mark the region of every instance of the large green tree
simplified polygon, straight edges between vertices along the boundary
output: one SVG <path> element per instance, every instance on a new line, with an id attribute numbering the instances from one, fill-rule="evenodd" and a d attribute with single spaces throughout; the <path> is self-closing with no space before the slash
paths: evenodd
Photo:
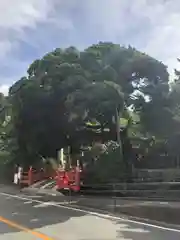
<path id="1" fill-rule="evenodd" d="M 59 49 L 47 54 L 41 59 L 36 60 L 32 63 L 27 71 L 27 76 L 22 78 L 11 87 L 9 93 L 9 101 L 11 105 L 13 128 L 13 133 L 17 141 L 17 145 L 19 150 L 19 157 L 28 162 L 36 161 L 40 156 L 47 157 L 56 157 L 58 150 L 62 147 L 69 145 L 77 147 L 82 143 L 84 138 L 89 138 L 83 131 L 78 131 L 86 120 L 90 120 L 94 119 L 98 120 L 103 128 L 110 128 L 110 133 L 108 139 L 116 139 L 116 126 L 113 121 L 116 110 L 123 115 L 129 106 L 133 106 L 140 119 L 141 125 L 140 131 L 145 135 L 156 135 L 161 137 L 166 129 L 165 125 L 160 124 L 164 116 L 168 116 L 166 97 L 169 91 L 168 82 L 168 73 L 165 65 L 144 53 L 142 53 L 131 47 L 125 48 L 113 43 L 101 42 L 87 48 L 83 51 L 79 51 L 75 47 L 71 47 L 64 49 Z"/>

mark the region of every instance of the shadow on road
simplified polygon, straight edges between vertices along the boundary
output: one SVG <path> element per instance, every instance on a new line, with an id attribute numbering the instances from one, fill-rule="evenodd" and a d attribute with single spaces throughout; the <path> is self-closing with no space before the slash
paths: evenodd
<path id="1" fill-rule="evenodd" d="M 52 207 L 52 202 L 48 202 L 47 204 L 36 203 L 31 201 L 32 200 L 26 201 L 28 200 L 22 200 L 1 195 L 0 198 L 0 216 L 13 222 L 31 229 L 36 229 L 41 228 L 45 226 L 48 226 L 65 222 L 72 218 L 78 218 L 83 216 L 87 214 L 81 212 L 73 211 L 68 209 L 60 208 L 53 206 Z M 4 223 L 0 223 L 0 234 L 2 234 L 10 232 L 15 232 L 20 231 L 16 228 L 10 227 L 5 226 Z M 34 199 L 39 200 L 41 200 L 41 196 L 34 196 Z"/>

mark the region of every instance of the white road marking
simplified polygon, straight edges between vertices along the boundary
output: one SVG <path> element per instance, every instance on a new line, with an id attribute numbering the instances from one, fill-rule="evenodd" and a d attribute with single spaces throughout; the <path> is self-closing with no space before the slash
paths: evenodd
<path id="1" fill-rule="evenodd" d="M 150 231 L 140 228 L 131 228 L 128 226 L 123 228 L 122 226 L 121 229 L 122 233 L 123 231 L 128 232 L 141 233 L 149 233 Z"/>
<path id="2" fill-rule="evenodd" d="M 29 197 L 33 198 L 42 198 L 42 196 L 35 195 L 33 195 Z M 26 195 L 24 195 L 21 197 L 25 196 L 26 198 Z"/>
<path id="3" fill-rule="evenodd" d="M 36 187 L 47 182 L 47 180 L 44 180 L 40 181 L 32 185 L 32 189 L 34 187 Z"/>
<path id="4" fill-rule="evenodd" d="M 50 202 L 45 202 L 47 203 L 41 203 L 34 206 L 32 207 L 36 208 L 40 208 L 45 207 L 52 206 L 54 205 Z"/>
<path id="5" fill-rule="evenodd" d="M 165 205 L 169 204 L 169 202 L 160 202 L 161 205 Z"/>
<path id="6" fill-rule="evenodd" d="M 14 212 L 13 211 L 12 216 L 17 215 L 18 215 L 18 212 Z"/>
<path id="7" fill-rule="evenodd" d="M 25 204 L 32 204 L 34 202 L 30 201 L 26 201 L 26 202 L 23 203 Z"/>
<path id="8" fill-rule="evenodd" d="M 38 222 L 40 220 L 38 219 L 31 219 L 30 222 Z"/>
<path id="9" fill-rule="evenodd" d="M 52 182 L 49 182 L 42 186 L 41 188 L 44 189 L 49 186 L 54 184 L 54 182 L 50 181 Z"/>
<path id="10" fill-rule="evenodd" d="M 120 217 L 113 216 L 108 214 L 104 214 L 93 211 L 84 210 L 76 207 L 72 207 L 68 206 L 60 205 L 56 203 L 51 204 L 51 206 L 56 206 L 54 207 L 62 208 L 70 210 L 77 211 L 103 218 L 110 219 L 125 221 L 131 223 L 133 223 L 145 226 L 159 229 L 169 231 L 176 232 L 180 233 L 180 229 L 176 229 L 165 227 L 159 225 L 151 224 L 143 222 L 135 221 L 137 220 L 132 220 Z M 18 199 L 22 200 L 26 200 L 27 201 L 32 200 L 32 202 L 38 203 L 42 204 L 47 205 L 47 202 L 44 202 L 39 200 L 31 199 L 26 197 L 22 197 L 17 195 L 7 194 L 9 193 L 0 192 L 0 195 L 7 196 Z"/>

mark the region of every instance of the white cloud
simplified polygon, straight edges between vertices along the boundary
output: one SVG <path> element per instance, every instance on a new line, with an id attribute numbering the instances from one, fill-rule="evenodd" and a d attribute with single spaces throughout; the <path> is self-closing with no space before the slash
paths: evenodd
<path id="1" fill-rule="evenodd" d="M 170 73 L 173 74 L 174 68 L 179 68 L 180 66 L 178 64 L 177 59 L 180 55 L 180 32 L 179 28 L 180 16 L 180 2 L 177 0 L 171 1 L 158 1 L 154 2 L 154 3 L 149 11 L 147 11 L 149 17 L 152 23 L 152 27 L 149 36 L 149 38 L 146 43 L 144 50 L 156 58 L 162 60 L 169 68 Z M 147 9 L 149 8 L 144 8 Z"/>
<path id="2" fill-rule="evenodd" d="M 92 0 L 84 2 L 84 8 L 86 12 L 85 22 L 88 21 L 96 28 L 99 36 L 101 35 L 107 39 L 110 39 L 122 43 L 135 45 L 135 46 L 167 64 L 171 73 L 175 67 L 179 67 L 176 58 L 180 56 L 180 33 L 179 29 L 180 15 L 180 4 L 179 0 L 138 0 L 134 1 L 128 0 Z"/>
<path id="3" fill-rule="evenodd" d="M 37 22 L 46 20 L 48 15 L 51 10 L 51 5 L 50 3 L 49 5 L 47 0 L 30 0 L 26 1 L 22 0 L 8 0 L 4 1 L 0 1 L 0 33 L 1 31 L 0 38 L 0 50 L 1 54 L 0 58 L 2 59 L 6 54 L 8 54 L 13 47 L 16 43 L 23 33 L 23 31 L 26 27 L 29 28 L 35 28 L 37 23 Z"/>
<path id="4" fill-rule="evenodd" d="M 24 62 L 21 62 L 18 55 L 18 51 L 21 51 L 22 46 L 21 41 L 25 42 L 29 45 L 36 46 L 38 51 L 39 49 L 43 52 L 43 43 L 49 44 L 48 43 L 52 37 L 49 34 L 49 39 L 43 38 L 43 33 L 40 26 L 38 29 L 38 24 L 47 24 L 52 23 L 54 29 L 63 28 L 61 29 L 73 28 L 72 23 L 69 18 L 63 15 L 62 17 L 57 14 L 56 7 L 60 6 L 63 2 L 60 0 L 51 0 L 53 1 L 45 0 L 10 0 L 2 1 L 0 0 L 0 54 L 0 69 L 7 68 L 7 66 L 11 67 L 10 63 L 17 62 L 18 64 L 17 71 L 19 76 L 19 69 L 22 68 L 22 75 L 25 70 L 24 66 L 25 66 Z M 32 55 L 28 63 L 29 65 L 33 60 Z M 33 34 L 28 34 L 29 30 L 34 31 Z M 0 76 L 3 80 L 2 71 L 0 71 Z M 46 29 L 43 29 L 46 35 L 48 35 Z M 28 59 L 28 55 L 26 52 L 25 55 Z M 14 79 L 13 75 L 12 77 L 13 81 Z M 10 71 L 8 75 L 9 78 Z M 11 66 L 14 68 L 14 65 Z"/>
<path id="5" fill-rule="evenodd" d="M 4 59 L 2 58 L 6 57 L 6 55 L 12 48 L 11 42 L 7 39 L 8 40 L 0 41 L 0 50 L 1 54 L 0 55 L 0 59 Z"/>
<path id="6" fill-rule="evenodd" d="M 92 0 L 86 4 L 89 17 L 89 21 L 93 22 L 105 36 L 120 42 L 125 39 L 127 43 L 134 45 L 158 59 L 162 61 L 169 66 L 170 73 L 172 73 L 173 69 L 178 66 L 176 58 L 180 56 L 180 32 L 179 28 L 180 16 L 180 4 L 179 0 L 138 0 L 134 1 L 128 0 L 98 0 L 100 1 Z"/>
<path id="7" fill-rule="evenodd" d="M 41 1 L 32 0 L 28 1 L 18 0 L 10 1 L 12 0 L 7 0 L 5 1 L 1 1 L 0 4 L 1 13 L 0 17 L 1 21 L 0 22 L 0 26 L 7 28 L 21 30 L 22 27 L 31 26 L 35 26 L 37 20 L 42 20 L 46 18 L 46 15 L 48 11 L 48 7 L 47 2 L 46 0 L 39 0 Z"/>
<path id="8" fill-rule="evenodd" d="M 7 85 L 3 84 L 5 85 L 0 85 L 0 93 L 3 93 L 6 97 L 8 95 L 9 87 L 11 86 Z"/>
<path id="9" fill-rule="evenodd" d="M 180 15 L 180 4 L 179 0 L 138 0 L 134 1 L 130 0 L 69 0 L 65 1 L 59 0 L 8 0 L 4 1 L 0 1 L 0 59 L 0 67 L 13 62 L 18 62 L 17 75 L 20 75 L 21 68 L 23 74 L 27 65 L 32 61 L 32 56 L 28 63 L 22 63 L 18 56 L 14 57 L 14 52 L 23 49 L 19 41 L 22 40 L 31 45 L 36 47 L 42 53 L 56 47 L 61 43 L 61 47 L 67 44 L 75 44 L 79 46 L 85 46 L 90 43 L 100 40 L 111 41 L 122 44 L 130 44 L 160 60 L 169 66 L 169 70 L 172 74 L 174 67 L 179 68 L 176 58 L 180 56 L 180 33 L 179 29 Z M 33 32 L 29 33 L 30 28 Z"/>

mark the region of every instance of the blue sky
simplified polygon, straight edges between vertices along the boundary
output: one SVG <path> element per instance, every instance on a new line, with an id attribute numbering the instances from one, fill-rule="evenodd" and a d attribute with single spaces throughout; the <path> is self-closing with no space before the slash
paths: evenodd
<path id="1" fill-rule="evenodd" d="M 180 4 L 179 0 L 65 0 L 6 0 L 0 2 L 0 91 L 7 93 L 8 87 L 26 73 L 27 68 L 32 61 L 57 47 L 66 47 L 70 45 L 74 45 L 81 49 L 93 43 L 100 41 L 110 41 L 124 45 L 130 44 L 139 49 L 164 62 L 168 67 L 170 74 L 172 74 L 174 68 L 180 68 L 176 59 L 180 56 L 180 30 L 179 26 L 180 18 Z"/>

